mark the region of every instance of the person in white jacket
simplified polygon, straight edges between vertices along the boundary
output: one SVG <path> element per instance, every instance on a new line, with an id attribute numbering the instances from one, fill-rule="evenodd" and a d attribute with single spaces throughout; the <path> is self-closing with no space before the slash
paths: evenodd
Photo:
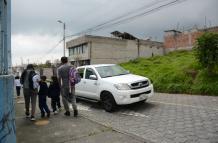
<path id="1" fill-rule="evenodd" d="M 33 87 L 36 92 L 38 92 L 39 84 L 40 79 L 41 81 L 40 76 L 40 75 L 36 73 L 36 75 L 34 75 L 32 79 L 33 81 Z"/>
<path id="2" fill-rule="evenodd" d="M 15 77 L 15 82 L 16 90 L 17 98 L 20 98 L 20 92 L 21 88 L 20 77 L 18 76 Z"/>

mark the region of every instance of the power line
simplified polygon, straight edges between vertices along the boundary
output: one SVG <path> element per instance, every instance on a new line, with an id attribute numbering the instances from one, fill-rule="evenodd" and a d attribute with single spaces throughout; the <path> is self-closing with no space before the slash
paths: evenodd
<path id="1" fill-rule="evenodd" d="M 91 32 L 92 30 L 93 29 L 106 25 L 115 21 L 119 20 L 135 13 L 145 9 L 146 8 L 152 7 L 153 6 L 159 3 L 161 3 L 167 0 L 157 0 L 155 1 L 154 1 L 137 9 L 134 10 L 126 13 L 117 17 L 111 19 L 106 21 L 107 22 L 104 22 L 95 26 L 91 28 L 88 28 L 88 29 L 81 32 L 78 33 L 90 32 L 89 31 Z"/>
<path id="2" fill-rule="evenodd" d="M 76 33 L 65 37 L 67 38 L 71 38 L 69 37 L 77 36 L 81 35 L 85 33 L 97 31 L 108 28 L 109 27 L 116 25 L 119 25 L 133 20 L 140 17 L 153 13 L 162 9 L 166 7 L 168 7 L 172 5 L 186 1 L 187 0 L 177 0 L 171 1 L 167 3 L 161 5 L 153 8 L 149 10 L 141 12 L 141 13 L 133 15 L 133 16 L 128 17 L 126 16 L 131 15 L 135 13 L 136 11 L 146 7 L 148 8 L 157 5 L 159 3 L 161 3 L 165 1 L 163 0 L 159 1 L 157 1 L 152 3 L 148 5 L 146 5 L 138 9 L 123 15 L 115 18 L 110 21 L 107 21 L 101 24 L 95 26 L 86 30 L 84 30 L 81 32 Z"/>
<path id="3" fill-rule="evenodd" d="M 59 45 L 63 40 L 64 39 L 61 40 L 56 44 L 53 46 L 44 54 L 43 55 L 40 59 L 42 59 L 46 57 Z"/>
<path id="4" fill-rule="evenodd" d="M 162 5 L 147 11 L 133 16 L 129 17 L 125 19 L 120 20 L 109 25 L 107 25 L 103 27 L 97 28 L 99 29 L 94 29 L 94 31 L 97 31 L 107 28 L 117 25 L 118 25 L 134 20 L 140 17 L 145 16 L 160 10 L 164 8 L 168 7 L 172 5 L 174 5 L 178 3 L 180 3 L 184 1 L 187 1 L 185 0 L 175 0 L 166 4 L 164 4 Z"/>

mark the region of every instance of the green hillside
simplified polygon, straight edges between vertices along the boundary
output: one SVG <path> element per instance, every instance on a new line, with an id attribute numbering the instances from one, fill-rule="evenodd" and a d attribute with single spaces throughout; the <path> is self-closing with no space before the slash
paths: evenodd
<path id="1" fill-rule="evenodd" d="M 131 62 L 121 64 L 121 66 L 133 73 L 140 75 L 145 76 L 151 79 L 153 83 L 156 92 L 175 93 L 201 94 L 204 95 L 218 95 L 218 69 L 217 74 L 211 77 L 208 76 L 205 70 L 204 70 L 198 65 L 197 61 L 194 56 L 194 51 L 179 51 L 170 53 L 165 56 L 158 56 L 146 59 L 142 58 L 130 61 Z"/>

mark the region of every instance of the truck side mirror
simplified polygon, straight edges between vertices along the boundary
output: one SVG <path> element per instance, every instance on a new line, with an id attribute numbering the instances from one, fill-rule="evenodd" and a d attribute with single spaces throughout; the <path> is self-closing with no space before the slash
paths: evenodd
<path id="1" fill-rule="evenodd" d="M 89 79 L 93 80 L 97 80 L 97 76 L 95 75 L 91 75 L 90 74 Z"/>

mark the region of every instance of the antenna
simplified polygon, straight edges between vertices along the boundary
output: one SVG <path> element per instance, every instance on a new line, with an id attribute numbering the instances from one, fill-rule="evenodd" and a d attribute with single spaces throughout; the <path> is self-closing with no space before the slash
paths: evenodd
<path id="1" fill-rule="evenodd" d="M 207 17 L 205 15 L 205 20 L 204 27 L 206 30 L 207 26 Z"/>
<path id="2" fill-rule="evenodd" d="M 176 29 L 178 32 L 179 30 L 180 23 L 178 21 Z"/>
<path id="3" fill-rule="evenodd" d="M 212 27 L 212 22 L 213 21 L 209 20 L 209 27 Z"/>

